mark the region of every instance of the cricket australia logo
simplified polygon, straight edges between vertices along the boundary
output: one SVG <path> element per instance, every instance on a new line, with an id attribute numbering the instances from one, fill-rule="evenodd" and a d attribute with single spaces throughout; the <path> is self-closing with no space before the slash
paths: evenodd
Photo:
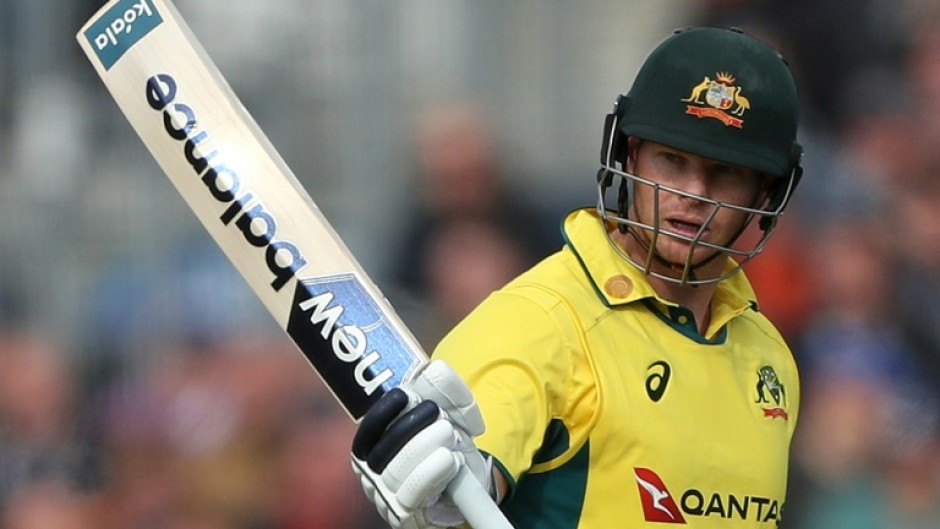
<path id="1" fill-rule="evenodd" d="M 785 388 L 772 366 L 766 365 L 760 368 L 757 373 L 758 381 L 756 385 L 757 398 L 755 402 L 762 405 L 764 417 L 768 417 L 773 419 L 777 418 L 788 419 L 788 414 L 785 410 L 786 404 L 786 393 Z"/>
<path id="2" fill-rule="evenodd" d="M 688 97 L 680 100 L 688 104 L 686 108 L 686 113 L 700 118 L 712 118 L 717 119 L 727 126 L 743 128 L 744 121 L 743 116 L 745 112 L 750 109 L 750 102 L 741 92 L 741 87 L 735 85 L 735 79 L 731 74 L 724 72 L 716 73 L 715 80 L 706 75 L 702 81 L 692 88 Z"/>

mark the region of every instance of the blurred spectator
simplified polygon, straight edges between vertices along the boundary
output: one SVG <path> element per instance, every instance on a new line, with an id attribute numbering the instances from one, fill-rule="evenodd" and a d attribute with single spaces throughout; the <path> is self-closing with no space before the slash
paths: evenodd
<path id="1" fill-rule="evenodd" d="M 388 526 L 366 502 L 354 474 L 350 470 L 348 460 L 340 456 L 348 452 L 355 426 L 333 402 L 321 401 L 298 413 L 291 421 L 285 441 L 275 463 L 275 479 L 273 484 L 275 512 L 273 529 L 346 528 L 355 529 L 380 529 Z"/>
<path id="2" fill-rule="evenodd" d="M 9 507 L 0 518 L 0 527 L 7 529 L 101 529 L 92 522 L 87 504 L 84 498 L 75 494 L 68 486 L 52 481 L 40 481 L 20 489 L 11 500 Z"/>
<path id="3" fill-rule="evenodd" d="M 813 254 L 819 284 L 822 289 L 815 312 L 796 345 L 798 358 L 803 365 L 807 385 L 812 387 L 815 377 L 826 377 L 831 373 L 878 382 L 883 380 L 899 387 L 917 387 L 921 374 L 915 353 L 892 314 L 893 308 L 888 302 L 895 288 L 890 255 L 884 228 L 877 224 L 859 219 L 823 228 L 814 243 Z"/>
<path id="4" fill-rule="evenodd" d="M 906 67 L 906 75 L 895 81 L 899 83 L 907 83 L 915 101 L 916 119 L 911 130 L 916 130 L 919 137 L 924 137 L 933 145 L 940 145 L 940 69 L 940 33 L 937 29 L 940 18 L 940 6 L 931 1 L 912 1 L 915 7 L 911 9 L 912 26 L 910 30 L 911 42 L 907 59 L 904 63 Z"/>
<path id="5" fill-rule="evenodd" d="M 75 383 L 63 352 L 52 340 L 35 333 L 22 334 L 9 334 L 0 336 L 0 503 L 34 482 L 47 481 L 78 486 L 88 460 L 88 452 L 79 435 L 78 416 L 80 403 L 76 401 Z"/>
<path id="6" fill-rule="evenodd" d="M 893 380 L 873 369 L 865 374 L 853 372 L 850 366 L 845 374 L 832 371 L 816 374 L 808 387 L 811 398 L 807 399 L 795 445 L 794 456 L 796 475 L 791 481 L 792 496 L 788 502 L 787 527 L 803 529 L 924 529 L 940 527 L 940 462 L 935 431 L 937 416 L 935 406 L 913 396 L 908 389 L 898 385 L 906 381 Z"/>
<path id="7" fill-rule="evenodd" d="M 816 279 L 816 269 L 804 248 L 806 244 L 804 226 L 796 217 L 787 215 L 778 225 L 763 252 L 752 261 L 748 262 L 744 270 L 755 292 L 759 305 L 759 310 L 770 318 L 784 338 L 791 341 L 797 337 L 813 314 L 813 308 L 817 300 L 818 287 Z M 744 244 L 749 244 L 748 239 L 756 236 L 756 230 L 750 229 L 742 237 Z"/>
<path id="8" fill-rule="evenodd" d="M 854 75 L 858 72 L 899 64 L 904 56 L 907 32 L 904 4 L 911 1 L 881 0 L 701 0 L 703 10 L 700 19 L 705 25 L 737 26 L 753 33 L 760 33 L 777 43 L 794 68 L 801 95 L 801 103 L 805 116 L 804 125 L 810 123 L 838 131 L 843 125 L 842 106 L 846 91 L 861 80 Z"/>
<path id="9" fill-rule="evenodd" d="M 506 233 L 491 223 L 478 220 L 453 221 L 440 227 L 429 242 L 426 258 L 427 274 L 426 283 L 427 301 L 432 310 L 427 314 L 428 320 L 420 324 L 422 341 L 430 346 L 434 344 L 488 295 L 494 290 L 507 283 L 525 269 L 528 257 Z"/>
<path id="10" fill-rule="evenodd" d="M 466 221 L 489 224 L 514 246 L 525 264 L 530 264 L 561 246 L 558 225 L 561 220 L 548 217 L 522 193 L 513 186 L 519 184 L 506 171 L 509 164 L 503 159 L 498 139 L 480 111 L 465 105 L 446 105 L 429 110 L 418 123 L 415 140 L 417 170 L 414 183 L 419 195 L 414 214 L 403 225 L 404 241 L 392 267 L 396 286 L 421 299 L 426 299 L 433 265 L 430 252 L 438 233 L 447 229 L 450 223 Z M 491 289 L 502 285 L 492 284 Z"/>
<path id="11" fill-rule="evenodd" d="M 350 423 L 311 367 L 285 338 L 237 334 L 224 341 L 178 344 L 169 339 L 158 363 L 140 378 L 126 379 L 117 384 L 102 405 L 100 452 L 104 454 L 103 485 L 94 497 L 97 528 L 164 527 L 175 529 L 280 529 L 284 527 L 367 527 L 371 518 L 360 520 L 366 510 L 357 510 L 333 496 L 356 485 L 346 460 L 335 455 L 348 450 Z M 296 509 L 318 512 L 317 524 L 303 526 L 295 524 Z M 327 409 L 322 420 L 311 420 L 308 409 Z M 342 463 L 342 474 L 334 467 Z M 302 457 L 314 458 L 307 464 Z"/>
<path id="12" fill-rule="evenodd" d="M 927 377 L 935 381 L 940 375 L 940 279 L 940 225 L 937 221 L 937 213 L 940 209 L 940 188 L 937 184 L 940 173 L 940 142 L 930 150 L 931 158 L 922 165 L 895 179 L 890 196 L 890 208 L 887 213 L 885 225 L 891 230 L 889 238 L 892 244 L 894 267 L 893 273 L 897 278 L 897 289 L 892 296 L 895 319 L 903 325 L 904 332 L 910 337 L 918 353 Z M 940 400 L 940 387 L 933 385 L 936 395 Z"/>
<path id="13" fill-rule="evenodd" d="M 885 388 L 879 383 L 833 372 L 820 374 L 806 387 L 807 391 L 794 445 L 794 471 L 791 475 L 786 513 L 786 527 L 805 529 L 888 529 L 886 488 L 879 470 L 878 440 L 886 425 Z"/>
<path id="14" fill-rule="evenodd" d="M 173 483 L 171 472 L 173 457 L 164 430 L 165 417 L 154 389 L 144 381 L 127 381 L 125 385 L 110 392 L 100 404 L 96 425 L 102 480 L 95 489 L 90 503 L 96 527 L 107 529 L 123 527 L 154 527 L 168 524 L 173 512 Z"/>
<path id="15" fill-rule="evenodd" d="M 903 507 L 893 502 L 891 485 L 885 477 L 916 448 L 932 439 L 938 418 L 936 407 L 925 390 L 927 383 L 915 352 L 895 320 L 889 300 L 894 292 L 891 255 L 885 229 L 878 224 L 857 219 L 820 230 L 814 244 L 813 257 L 821 289 L 818 306 L 795 349 L 804 373 L 804 409 L 795 442 L 795 468 L 789 512 L 795 520 L 793 527 L 818 528 L 838 527 L 882 529 L 896 526 L 890 513 Z"/>
<path id="16" fill-rule="evenodd" d="M 198 520 L 210 521 L 223 527 L 251 529 L 262 526 L 271 519 L 273 508 L 273 468 L 287 419 L 297 400 L 305 398 L 304 385 L 318 383 L 313 372 L 299 370 L 303 360 L 280 342 L 239 335 L 195 348 L 178 351 L 177 360 L 156 373 L 155 383 L 164 403 L 165 434 L 173 457 L 172 473 L 177 509 Z"/>
<path id="17" fill-rule="evenodd" d="M 934 357 L 940 356 L 940 305 L 931 294 L 940 293 L 940 228 L 935 218 L 940 202 L 940 188 L 937 184 L 940 176 L 940 68 L 940 33 L 936 30 L 940 17 L 940 5 L 921 1 L 921 6 L 931 6 L 915 12 L 921 16 L 913 30 L 906 80 L 910 87 L 912 112 L 905 121 L 908 142 L 919 146 L 923 154 L 895 178 L 889 195 L 891 208 L 890 223 L 898 228 L 892 239 L 897 243 L 899 266 L 903 266 L 901 308 L 904 320 L 910 322 L 910 331 L 921 339 L 925 348 L 931 350 Z M 891 156 L 903 159 L 908 157 L 906 152 L 892 152 Z"/>
<path id="18" fill-rule="evenodd" d="M 936 436 L 926 437 L 915 434 L 914 438 L 904 439 L 903 449 L 896 451 L 886 474 L 889 491 L 889 502 L 886 515 L 888 522 L 884 527 L 895 529 L 927 529 L 940 527 L 940 439 Z M 908 430 L 901 429 L 898 433 L 902 437 L 910 434 Z M 916 421 L 919 417 L 907 417 Z"/>

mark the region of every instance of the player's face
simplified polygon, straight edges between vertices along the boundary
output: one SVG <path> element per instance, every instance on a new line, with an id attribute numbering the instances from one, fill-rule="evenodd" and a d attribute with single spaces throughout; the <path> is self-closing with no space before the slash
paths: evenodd
<path id="1" fill-rule="evenodd" d="M 713 256 L 717 250 L 696 244 L 690 261 L 691 242 L 675 235 L 683 236 L 726 247 L 740 232 L 748 218 L 748 213 L 730 208 L 716 206 L 716 202 L 747 207 L 758 207 L 766 194 L 766 180 L 757 171 L 692 154 L 650 141 L 632 143 L 629 171 L 655 185 L 636 183 L 633 190 L 634 200 L 629 216 L 649 226 L 657 226 L 660 231 L 655 243 L 655 252 L 663 260 L 681 269 L 688 262 L 694 266 Z M 645 247 L 653 238 L 652 230 L 638 230 Z M 715 259 L 717 269 L 724 266 L 724 259 Z M 689 195 L 711 199 L 707 201 Z"/>

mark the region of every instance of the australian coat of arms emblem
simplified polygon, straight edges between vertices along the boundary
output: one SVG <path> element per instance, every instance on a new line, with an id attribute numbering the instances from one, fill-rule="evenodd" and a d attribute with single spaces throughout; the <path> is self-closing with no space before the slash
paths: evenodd
<path id="1" fill-rule="evenodd" d="M 713 79 L 706 75 L 702 81 L 693 87 L 688 97 L 680 100 L 687 103 L 686 113 L 702 118 L 716 118 L 727 126 L 742 128 L 744 123 L 743 115 L 750 107 L 750 102 L 741 92 L 741 87 L 735 85 L 735 79 L 731 74 L 719 71 Z"/>

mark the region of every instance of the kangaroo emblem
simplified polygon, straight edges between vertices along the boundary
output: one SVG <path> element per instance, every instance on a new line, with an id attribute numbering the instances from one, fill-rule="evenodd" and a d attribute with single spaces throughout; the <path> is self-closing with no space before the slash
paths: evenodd
<path id="1" fill-rule="evenodd" d="M 701 95 L 708 90 L 711 84 L 711 79 L 707 76 L 705 76 L 702 82 L 695 86 L 692 90 L 689 97 L 681 100 L 681 101 L 686 102 L 703 103 L 700 100 Z"/>

